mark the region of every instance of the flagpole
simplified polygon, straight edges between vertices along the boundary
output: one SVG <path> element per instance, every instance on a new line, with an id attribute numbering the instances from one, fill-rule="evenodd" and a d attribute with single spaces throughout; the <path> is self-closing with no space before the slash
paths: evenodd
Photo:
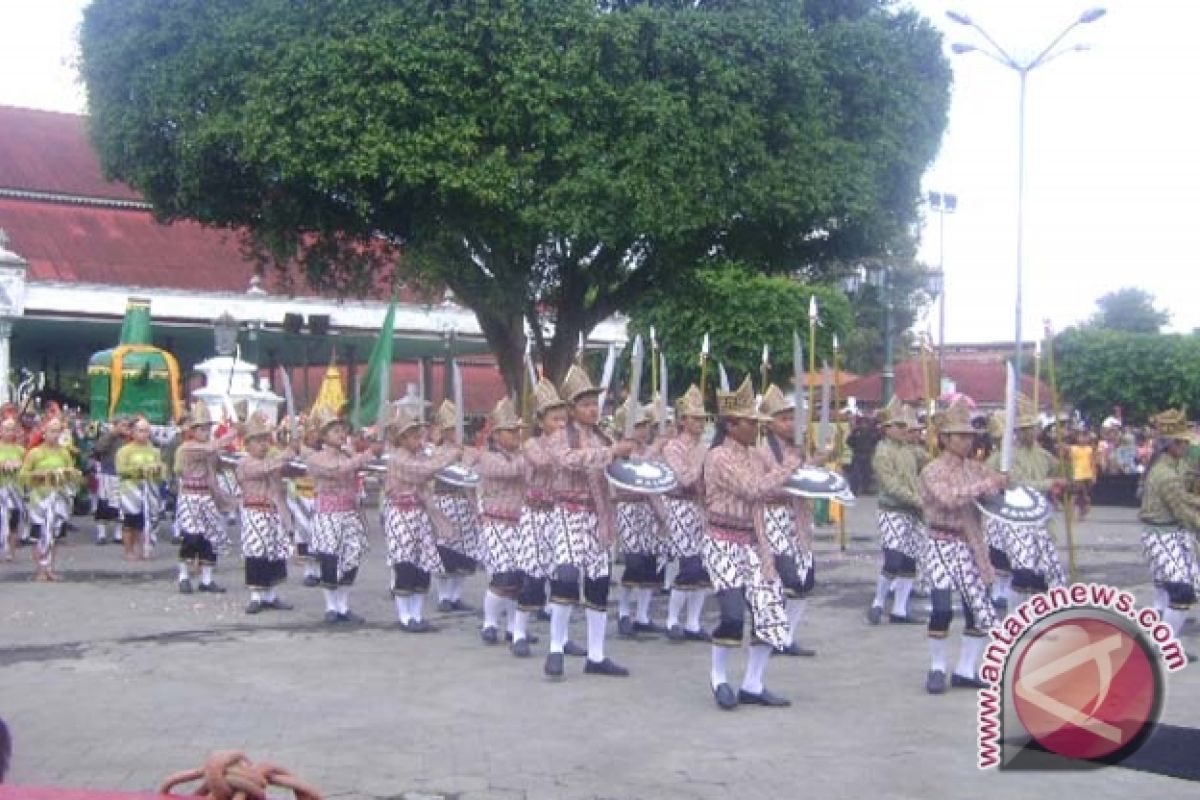
<path id="1" fill-rule="evenodd" d="M 1063 444 L 1063 427 L 1060 415 L 1060 400 L 1057 387 L 1052 331 L 1047 321 L 1044 333 L 1046 341 L 1045 352 L 1050 395 L 1055 424 L 1056 455 L 1060 460 L 1062 477 L 1067 478 L 1070 468 L 1069 455 L 1064 453 Z M 1064 515 L 1068 549 L 1068 559 L 1069 579 L 1073 584 L 1076 579 L 1076 565 L 1074 533 L 1073 495 L 1068 481 L 1063 493 Z"/>

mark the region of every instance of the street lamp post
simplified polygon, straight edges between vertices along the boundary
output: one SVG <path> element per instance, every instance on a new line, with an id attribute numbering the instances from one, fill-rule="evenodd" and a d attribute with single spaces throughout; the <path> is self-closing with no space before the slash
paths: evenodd
<path id="1" fill-rule="evenodd" d="M 939 214 L 939 259 L 938 278 L 931 286 L 938 295 L 939 310 L 938 333 L 938 369 L 939 381 L 944 372 L 945 338 L 945 280 L 945 216 L 957 212 L 957 195 L 938 191 L 931 191 L 928 195 L 929 206 Z"/>
<path id="2" fill-rule="evenodd" d="M 1023 236 L 1026 116 L 1026 89 L 1028 73 L 1068 52 L 1086 50 L 1087 45 L 1077 45 L 1055 50 L 1059 43 L 1078 25 L 1092 23 L 1104 16 L 1107 11 L 1103 8 L 1093 8 L 1084 12 L 1064 29 L 1032 59 L 1020 61 L 1014 58 L 983 28 L 966 15 L 955 11 L 947 11 L 947 17 L 954 22 L 974 29 L 987 41 L 988 48 L 966 43 L 954 43 L 951 51 L 958 55 L 977 52 L 1016 72 L 1019 77 L 1019 114 L 1017 228 L 1016 268 L 1017 276 L 1015 322 L 1015 348 L 1014 365 L 1019 381 L 1022 368 Z"/>

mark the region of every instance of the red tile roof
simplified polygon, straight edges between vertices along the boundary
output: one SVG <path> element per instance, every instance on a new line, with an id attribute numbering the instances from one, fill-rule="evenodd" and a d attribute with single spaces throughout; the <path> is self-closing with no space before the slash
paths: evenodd
<path id="1" fill-rule="evenodd" d="M 86 133 L 87 118 L 79 115 L 0 106 L 0 188 L 15 189 L 74 196 L 140 201 L 140 196 L 127 185 L 105 180 Z"/>
<path id="2" fill-rule="evenodd" d="M 954 381 L 956 391 L 969 396 L 979 404 L 987 406 L 1002 406 L 1004 401 L 1006 378 L 1005 365 L 1002 360 L 983 362 L 973 359 L 962 360 L 947 358 L 945 362 L 945 376 Z M 908 403 L 921 402 L 924 397 L 924 383 L 920 359 L 897 363 L 895 370 L 894 392 L 903 401 Z M 862 377 L 841 387 L 842 396 L 856 398 L 859 403 L 871 407 L 882 405 L 882 374 L 877 372 Z M 1021 376 L 1021 391 L 1032 398 L 1034 382 L 1032 376 Z M 1039 404 L 1048 410 L 1050 402 L 1049 388 L 1042 382 L 1039 392 Z M 936 392 L 936 364 L 933 369 Z"/>

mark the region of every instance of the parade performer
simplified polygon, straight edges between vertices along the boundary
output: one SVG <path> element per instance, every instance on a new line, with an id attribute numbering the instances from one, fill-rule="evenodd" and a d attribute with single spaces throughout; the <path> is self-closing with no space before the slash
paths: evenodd
<path id="1" fill-rule="evenodd" d="M 987 542 L 1002 542 L 1012 573 L 1006 578 L 998 572 L 997 581 L 992 590 L 993 599 L 1001 610 L 1015 605 L 1013 592 L 1028 595 L 1066 584 L 1067 580 L 1047 523 L 1021 524 L 1011 523 L 989 517 L 983 522 Z M 1056 476 L 1060 468 L 1058 460 L 1037 443 L 1038 417 L 1031 401 L 1023 395 L 1018 395 L 1018 414 L 1014 426 L 1016 437 L 1010 471 L 1010 482 L 1044 493 L 1060 492 L 1067 482 Z M 1000 470 L 1002 453 L 998 447 L 985 463 L 994 470 Z"/>
<path id="2" fill-rule="evenodd" d="M 391 588 L 397 611 L 399 629 L 412 633 L 425 633 L 434 629 L 423 617 L 424 600 L 430 586 L 431 575 L 441 572 L 443 567 L 437 540 L 453 535 L 451 521 L 445 517 L 429 495 L 429 483 L 438 471 L 458 461 L 462 454 L 459 448 L 448 446 L 427 454 L 424 439 L 426 425 L 418 415 L 401 408 L 396 410 L 386 427 L 391 439 L 387 471 L 383 512 L 388 551 L 388 563 L 393 573 Z"/>
<path id="3" fill-rule="evenodd" d="M 1200 533 L 1200 497 L 1187 492 L 1185 456 L 1195 441 L 1183 412 L 1171 408 L 1150 419 L 1159 437 L 1158 453 L 1146 475 L 1139 519 L 1143 525 L 1142 538 L 1143 550 L 1155 585 L 1156 605 L 1164 607 L 1163 617 L 1179 640 L 1189 611 L 1196 602 L 1196 586 L 1200 581 L 1200 559 L 1197 554 L 1197 537 Z M 1189 653 L 1188 658 L 1194 662 L 1195 656 Z"/>
<path id="4" fill-rule="evenodd" d="M 636 444 L 627 440 L 613 444 L 598 428 L 600 413 L 598 396 L 601 391 L 578 365 L 571 365 L 563 382 L 561 395 L 569 405 L 569 420 L 566 426 L 549 438 L 546 445 L 553 457 L 557 471 L 554 482 L 556 498 L 561 510 L 562 524 L 556 533 L 554 569 L 551 585 L 551 644 L 543 671 L 551 678 L 561 678 L 571 607 L 580 601 L 580 583 L 585 602 L 588 639 L 585 673 L 612 676 L 627 676 L 629 671 L 604 655 L 610 575 L 609 552 L 614 540 L 613 521 L 604 469 L 613 459 L 629 457 Z"/>
<path id="5" fill-rule="evenodd" d="M 291 535 L 292 521 L 285 494 L 283 476 L 298 448 L 296 442 L 287 450 L 271 453 L 274 429 L 263 416 L 255 415 L 245 425 L 242 436 L 246 454 L 235 467 L 236 476 L 242 491 L 240 507 L 241 538 L 246 585 L 252 594 L 244 613 L 256 614 L 265 609 L 290 610 L 294 607 L 278 597 L 276 587 L 287 578 L 287 561 L 291 553 Z"/>
<path id="6" fill-rule="evenodd" d="M 115 465 L 120 481 L 118 495 L 123 518 L 122 537 L 125 558 L 130 561 L 147 560 L 152 556 L 154 542 L 153 533 L 162 511 L 159 486 L 166 477 L 166 468 L 158 448 L 150 443 L 151 427 L 147 420 L 139 419 L 132 425 L 132 438 L 116 452 Z"/>
<path id="7" fill-rule="evenodd" d="M 547 603 L 546 584 L 553 574 L 555 547 L 563 525 L 561 510 L 557 504 L 554 489 L 557 467 L 547 443 L 554 435 L 565 428 L 568 419 L 567 404 L 562 400 L 553 384 L 545 378 L 540 378 L 533 392 L 536 420 L 535 435 L 526 440 L 521 448 L 525 471 L 525 495 L 518 526 L 521 544 L 518 567 L 524 576 L 521 591 L 518 597 L 511 650 L 514 656 L 521 658 L 530 656 L 530 647 L 537 639 L 526 631 L 530 614 L 542 611 Z M 586 656 L 586 649 L 568 640 L 564 645 L 564 654 L 574 656 Z"/>
<path id="8" fill-rule="evenodd" d="M 69 518 L 73 494 L 80 482 L 81 476 L 75 465 L 73 453 L 63 444 L 65 431 L 62 419 L 52 415 L 44 424 L 41 443 L 26 452 L 19 475 L 21 483 L 28 489 L 28 509 L 32 525 L 31 533 L 35 542 L 33 558 L 37 568 L 35 581 L 56 581 L 58 577 L 53 570 L 55 543 L 64 524 Z"/>
<path id="9" fill-rule="evenodd" d="M 451 523 L 452 532 L 449 538 L 438 543 L 438 550 L 442 560 L 443 572 L 437 576 L 436 586 L 439 598 L 438 611 L 444 612 L 473 610 L 461 598 L 463 584 L 476 570 L 481 544 L 480 522 L 474 490 L 454 486 L 437 480 L 433 486 L 436 505 Z M 455 432 L 458 410 L 451 401 L 445 399 L 435 415 L 435 451 L 460 451 L 466 443 L 457 441 Z"/>
<path id="10" fill-rule="evenodd" d="M 909 614 L 908 604 L 917 573 L 917 560 L 925 539 L 921 518 L 920 473 L 928 461 L 923 449 L 912 444 L 909 429 L 915 427 L 916 419 L 895 395 L 880 414 L 884 437 L 876 446 L 872 464 L 879 486 L 878 523 L 884 563 L 877 581 L 876 592 L 866 616 L 868 624 L 880 625 L 887 596 L 891 592 L 893 599 L 889 617 L 890 622 L 922 624 L 926 622 Z"/>
<path id="11" fill-rule="evenodd" d="M 618 633 L 624 638 L 636 638 L 638 633 L 663 633 L 667 629 L 650 622 L 649 609 L 654 594 L 663 583 L 657 560 L 665 545 L 660 532 L 660 519 L 667 516 L 660 497 L 613 489 L 618 540 L 625 566 L 618 591 Z M 636 407 L 637 418 L 633 427 L 635 448 L 633 456 L 647 460 L 651 454 L 649 439 L 655 411 L 653 404 Z M 614 430 L 625 431 L 627 409 L 624 405 L 614 414 Z M 636 612 L 632 607 L 636 595 Z"/>
<path id="12" fill-rule="evenodd" d="M 481 637 L 484 644 L 493 645 L 499 643 L 498 623 L 501 612 L 506 615 L 509 639 L 515 639 L 517 602 L 524 580 L 521 565 L 522 538 L 518 527 L 525 493 L 525 463 L 521 448 L 521 430 L 524 426 L 510 399 L 505 397 L 496 404 L 489 417 L 491 431 L 487 447 L 479 454 L 474 466 L 481 478 L 479 493 L 486 565 L 491 574 L 483 605 L 484 615 Z"/>
<path id="13" fill-rule="evenodd" d="M 926 690 L 933 695 L 946 691 L 946 639 L 953 616 L 952 604 L 957 593 L 963 607 L 965 618 L 959 661 L 950 681 L 951 686 L 976 689 L 987 687 L 977 676 L 978 660 L 985 644 L 987 632 L 996 620 L 988 589 L 994 577 L 981 527 L 980 514 L 975 505 L 976 499 L 1007 489 L 1008 477 L 971 458 L 976 435 L 965 399 L 960 394 L 936 420 L 941 453 L 923 469 L 920 475 L 921 506 L 927 533 L 921 557 L 922 570 L 930 579 L 932 612 L 928 625 L 931 663 L 926 682 Z"/>
<path id="14" fill-rule="evenodd" d="M 26 452 L 22 442 L 23 432 L 18 420 L 10 416 L 0 421 L 0 526 L 0 547 L 5 561 L 14 561 L 18 537 L 23 526 L 27 524 L 27 510 L 24 496 L 20 486 L 18 477 Z"/>
<path id="15" fill-rule="evenodd" d="M 701 616 L 705 600 L 713 585 L 705 568 L 702 554 L 704 518 L 704 494 L 703 471 L 707 451 L 703 437 L 708 418 L 699 388 L 693 385 L 676 401 L 676 418 L 678 433 L 662 446 L 662 459 L 677 477 L 678 486 L 664 500 L 668 515 L 670 547 L 673 556 L 678 559 L 678 571 L 669 594 L 667 626 L 668 636 L 672 641 L 710 641 L 709 635 L 701 629 Z M 685 624 L 680 625 L 679 619 L 686 608 Z"/>
<path id="16" fill-rule="evenodd" d="M 102 545 L 108 540 L 108 524 L 113 526 L 112 537 L 114 541 L 120 538 L 119 532 L 121 525 L 120 492 L 120 482 L 116 467 L 116 453 L 131 440 L 131 420 L 127 417 L 119 416 L 114 419 L 110 428 L 101 435 L 92 447 L 92 456 L 98 462 L 97 481 L 97 501 L 94 517 L 96 528 L 96 543 Z"/>
<path id="17" fill-rule="evenodd" d="M 772 651 L 786 646 L 788 625 L 783 590 L 774 566 L 774 557 L 765 534 L 764 504 L 804 461 L 798 453 L 784 453 L 782 460 L 764 472 L 762 460 L 754 453 L 759 423 L 768 420 L 756 412 L 753 388 L 748 375 L 736 392 L 717 392 L 719 427 L 704 464 L 706 535 L 703 544 L 704 563 L 716 589 L 721 621 L 712 636 L 710 680 L 714 697 L 719 707 L 728 711 L 743 703 L 775 707 L 791 705 L 788 700 L 769 691 L 765 685 L 765 671 Z M 753 632 L 744 679 L 736 696 L 728 682 L 727 667 L 729 650 L 742 645 L 747 604 L 751 613 Z"/>
<path id="18" fill-rule="evenodd" d="M 315 481 L 317 494 L 310 551 L 319 562 L 326 609 L 323 621 L 332 624 L 342 622 L 362 623 L 364 618 L 349 609 L 350 590 L 356 579 L 360 562 L 367 548 L 366 522 L 358 507 L 358 472 L 381 453 L 381 447 L 375 446 L 367 452 L 353 454 L 347 450 L 348 426 L 329 409 L 321 407 L 313 412 L 314 424 L 319 432 L 321 448 L 305 455 L 302 461 Z"/>
<path id="19" fill-rule="evenodd" d="M 320 585 L 320 565 L 310 550 L 316 499 L 315 482 L 311 475 L 304 473 L 293 476 L 285 482 L 288 488 L 287 501 L 293 522 L 297 556 L 302 563 L 304 571 L 303 585 L 307 587 L 315 587 Z M 305 420 L 301 427 L 303 439 L 300 449 L 300 457 L 319 448 L 320 432 Z"/>
<path id="20" fill-rule="evenodd" d="M 776 491 L 767 498 L 764 510 L 764 531 L 774 556 L 775 568 L 783 587 L 788 624 L 785 646 L 778 652 L 792 656 L 816 656 L 816 650 L 798 645 L 794 636 L 803 619 L 807 604 L 807 597 L 815 587 L 815 568 L 812 550 L 812 515 L 805 500 Z M 784 396 L 779 388 L 772 384 L 764 392 L 759 406 L 760 413 L 769 419 L 764 440 L 757 450 L 764 472 L 774 469 L 788 456 L 803 458 L 803 451 L 793 443 L 795 404 Z"/>
<path id="21" fill-rule="evenodd" d="M 232 428 L 215 441 L 212 437 L 213 421 L 206 405 L 202 402 L 195 402 L 185 422 L 188 437 L 176 450 L 174 471 L 179 483 L 176 513 L 182 538 L 179 550 L 178 583 L 180 593 L 190 594 L 192 590 L 190 567 L 197 565 L 200 573 L 199 592 L 222 593 L 226 590 L 214 582 L 213 573 L 219 553 L 229 545 L 223 509 L 233 507 L 234 501 L 221 488 L 217 478 L 221 450 L 237 438 L 238 432 Z"/>

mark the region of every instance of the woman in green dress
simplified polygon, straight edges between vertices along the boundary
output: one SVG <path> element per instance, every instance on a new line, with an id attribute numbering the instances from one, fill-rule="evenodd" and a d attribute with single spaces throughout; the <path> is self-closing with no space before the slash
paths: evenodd
<path id="1" fill-rule="evenodd" d="M 59 579 L 53 570 L 54 550 L 55 541 L 63 525 L 70 516 L 72 492 L 79 486 L 81 476 L 70 449 L 64 445 L 65 429 L 62 420 L 52 416 L 45 424 L 43 441 L 26 453 L 19 475 L 21 483 L 28 489 L 28 507 L 32 524 L 32 534 L 35 538 L 33 557 L 37 568 L 35 581 L 54 581 Z"/>

